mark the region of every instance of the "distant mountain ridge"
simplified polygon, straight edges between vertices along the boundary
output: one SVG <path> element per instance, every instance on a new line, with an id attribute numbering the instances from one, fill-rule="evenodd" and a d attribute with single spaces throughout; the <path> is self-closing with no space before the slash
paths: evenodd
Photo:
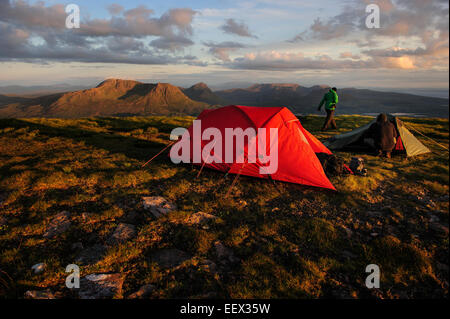
<path id="1" fill-rule="evenodd" d="M 190 99 L 207 103 L 213 105 L 222 105 L 226 104 L 226 101 L 225 101 L 221 98 L 215 94 L 213 92 L 205 83 L 201 82 L 194 85 L 189 88 L 184 89 L 182 88 L 183 93 L 189 97 Z"/>
<path id="2" fill-rule="evenodd" d="M 422 96 L 409 94 L 389 92 L 382 92 L 365 89 L 344 88 L 338 90 L 339 100 L 337 112 L 342 114 L 387 113 L 413 113 L 439 117 L 449 117 L 448 105 L 449 99 Z M 331 88 L 325 85 L 318 85 L 310 87 L 305 87 L 295 84 L 282 84 L 257 84 L 245 89 L 234 89 L 218 91 L 214 92 L 217 96 L 227 101 L 228 104 L 240 104 L 254 106 L 285 106 L 295 113 L 313 113 L 317 112 L 317 108 L 324 94 Z"/>
<path id="3" fill-rule="evenodd" d="M 149 115 L 198 114 L 204 109 L 209 107 L 209 104 L 191 100 L 177 87 L 167 83 L 160 83 L 152 84 L 129 80 L 109 79 L 99 84 L 95 88 L 28 99 L 20 103 L 0 105 L 0 117 L 53 117 L 70 118 L 96 116 Z"/>
<path id="4" fill-rule="evenodd" d="M 131 80 L 109 79 L 102 82 L 94 88 L 70 92 L 53 94 L 34 98 L 18 97 L 0 95 L 0 117 L 53 117 L 70 118 L 96 116 L 155 115 L 177 115 L 181 114 L 198 115 L 203 109 L 232 104 L 254 106 L 282 106 L 287 107 L 296 114 L 317 113 L 317 107 L 323 96 L 331 88 L 326 85 L 318 85 L 307 87 L 292 83 L 277 83 L 255 84 L 247 88 L 232 89 L 213 91 L 203 81 L 188 88 L 180 88 L 167 83 L 145 83 Z M 428 97 L 409 94 L 389 92 L 382 92 L 364 89 L 348 88 L 338 89 L 339 101 L 337 112 L 341 114 L 393 113 L 423 114 L 432 117 L 449 117 L 448 99 Z"/>

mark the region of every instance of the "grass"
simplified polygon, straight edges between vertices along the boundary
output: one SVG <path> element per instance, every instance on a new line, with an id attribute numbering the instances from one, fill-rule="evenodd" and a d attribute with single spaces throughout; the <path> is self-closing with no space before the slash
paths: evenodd
<path id="1" fill-rule="evenodd" d="M 355 155 L 364 157 L 369 173 L 367 177 L 350 176 L 330 178 L 339 192 L 335 193 L 279 182 L 276 189 L 270 182 L 244 177 L 240 178 L 228 199 L 223 199 L 234 177 L 206 169 L 197 180 L 198 167 L 175 165 L 163 154 L 144 170 L 140 167 L 168 143 L 170 131 L 175 127 L 191 125 L 192 117 L 131 117 L 127 118 L 91 118 L 75 120 L 47 119 L 0 119 L 0 220 L 0 296 L 4 298 L 22 298 L 26 290 L 52 289 L 68 297 L 73 296 L 65 286 L 65 266 L 74 262 L 77 252 L 72 249 L 73 243 L 80 242 L 86 247 L 105 243 L 118 224 L 125 221 L 133 214 L 137 216 L 137 236 L 125 243 L 109 246 L 102 259 L 95 263 L 81 267 L 82 276 L 100 272 L 120 272 L 126 275 L 123 293 L 117 297 L 126 297 L 147 283 L 157 286 L 151 298 L 195 298 L 207 296 L 227 298 L 448 298 L 448 263 L 449 162 L 448 153 L 416 134 L 435 153 L 408 159 L 399 156 L 387 161 L 367 154 L 336 153 L 348 161 Z M 404 122 L 444 145 L 449 144 L 449 121 L 442 119 L 422 119 L 404 118 Z M 142 196 L 163 196 L 177 205 L 177 210 L 157 220 L 139 206 Z M 177 248 L 191 257 L 176 267 L 162 269 L 151 257 L 162 248 Z M 68 231 L 53 239 L 45 239 L 43 235 L 52 217 L 62 211 L 70 211 L 71 225 Z M 365 267 L 376 263 L 381 269 L 381 289 L 371 291 L 365 287 Z M 340 133 L 368 123 L 371 118 L 359 116 L 339 116 L 337 120 Z M 323 118 L 314 116 L 300 118 L 303 125 L 321 140 L 337 132 L 319 133 Z M 193 226 L 185 223 L 188 217 L 200 210 L 218 217 L 204 226 Z M 222 263 L 214 251 L 218 240 L 230 250 L 238 262 Z M 40 261 L 48 264 L 44 273 L 34 276 L 29 268 Z M 441 234 L 434 227 L 436 223 L 447 226 L 447 233 Z M 207 266 L 211 261 L 217 268 Z"/>

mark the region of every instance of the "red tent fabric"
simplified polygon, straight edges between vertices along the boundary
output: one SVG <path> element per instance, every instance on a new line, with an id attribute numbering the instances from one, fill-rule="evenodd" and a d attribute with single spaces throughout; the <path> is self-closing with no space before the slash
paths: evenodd
<path id="1" fill-rule="evenodd" d="M 197 119 L 201 121 L 201 134 L 208 128 L 217 128 L 224 137 L 226 128 L 243 128 L 241 129 L 254 128 L 257 133 L 259 128 L 266 128 L 267 133 L 272 128 L 278 129 L 278 168 L 276 172 L 270 175 L 271 179 L 287 182 L 336 190 L 326 176 L 322 166 L 315 153 L 332 153 L 323 144 L 303 127 L 295 115 L 285 107 L 254 107 L 231 105 L 213 110 L 204 110 Z M 213 151 L 209 155 L 217 162 L 205 163 L 202 158 L 200 165 L 220 171 L 267 179 L 270 177 L 266 174 L 261 174 L 260 167 L 265 165 L 261 164 L 258 156 L 255 164 L 247 161 L 243 163 L 224 163 L 225 154 L 221 159 L 217 159 Z M 191 151 L 189 155 L 192 163 L 194 155 L 193 147 L 193 125 L 188 130 L 190 138 Z M 248 159 L 248 138 L 244 146 L 244 158 Z M 200 138 L 201 150 L 212 140 L 204 140 Z M 269 132 L 267 140 L 266 150 L 270 149 L 271 138 Z M 222 142 L 222 155 L 225 153 L 225 142 Z M 178 141 L 172 148 L 177 147 Z"/>

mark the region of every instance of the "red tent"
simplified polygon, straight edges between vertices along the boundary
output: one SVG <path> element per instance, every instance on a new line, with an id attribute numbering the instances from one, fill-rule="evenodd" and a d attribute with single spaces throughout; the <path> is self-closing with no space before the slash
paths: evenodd
<path id="1" fill-rule="evenodd" d="M 201 133 L 210 128 L 217 128 L 225 137 L 227 128 L 241 128 L 245 130 L 252 127 L 258 134 L 260 128 L 265 128 L 267 133 L 272 128 L 278 129 L 278 168 L 270 177 L 275 180 L 331 189 L 335 189 L 324 173 L 322 166 L 315 153 L 331 153 L 323 144 L 303 127 L 295 115 L 285 107 L 252 107 L 232 105 L 212 110 L 204 110 L 197 119 L 201 121 Z M 265 164 L 261 164 L 259 154 L 255 163 L 248 161 L 249 140 L 247 139 L 244 145 L 244 162 L 225 163 L 224 158 L 218 158 L 214 151 L 210 151 L 211 160 L 205 159 L 197 154 L 202 152 L 206 145 L 211 144 L 212 137 L 205 141 L 202 137 L 196 136 L 192 125 L 187 131 L 190 150 L 190 161 L 195 162 L 195 157 L 200 161 L 196 164 L 224 172 L 268 179 L 269 175 L 262 173 Z M 179 154 L 180 145 L 177 149 L 178 141 L 172 148 L 171 153 L 172 159 Z M 201 152 L 194 150 L 193 142 L 195 138 L 201 146 Z M 270 134 L 268 134 L 266 150 L 270 150 L 271 145 Z M 222 154 L 225 154 L 225 143 L 222 143 Z M 234 155 L 236 159 L 236 151 Z"/>

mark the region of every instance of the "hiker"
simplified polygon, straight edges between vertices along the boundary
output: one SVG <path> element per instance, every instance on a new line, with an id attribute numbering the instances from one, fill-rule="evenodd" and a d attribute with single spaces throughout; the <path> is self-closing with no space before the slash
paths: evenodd
<path id="1" fill-rule="evenodd" d="M 334 87 L 328 91 L 324 96 L 318 108 L 320 112 L 322 107 L 325 103 L 325 108 L 327 115 L 325 122 L 321 130 L 321 131 L 325 131 L 329 128 L 330 124 L 333 129 L 337 129 L 337 127 L 336 123 L 334 119 L 334 115 L 336 107 L 337 102 L 338 104 L 338 98 L 337 89 L 338 88 Z"/>
<path id="2" fill-rule="evenodd" d="M 391 153 L 395 146 L 397 141 L 398 134 L 394 124 L 389 121 L 386 114 L 380 114 L 378 117 L 376 122 L 371 125 L 369 129 L 366 133 L 366 136 L 373 139 L 374 143 L 375 153 L 376 156 L 382 156 L 384 152 L 387 158 L 391 158 Z"/>

